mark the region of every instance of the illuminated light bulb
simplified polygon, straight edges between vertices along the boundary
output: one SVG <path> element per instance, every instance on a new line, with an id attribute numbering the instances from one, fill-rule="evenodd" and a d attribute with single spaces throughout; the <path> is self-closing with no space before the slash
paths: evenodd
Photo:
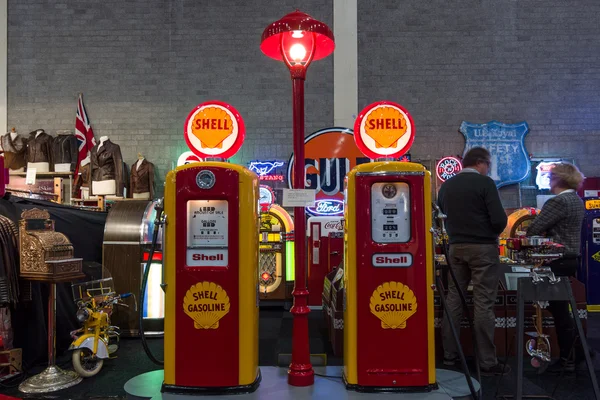
<path id="1" fill-rule="evenodd" d="M 306 50 L 302 44 L 297 43 L 290 47 L 290 55 L 292 59 L 296 61 L 300 61 L 303 60 L 306 55 Z"/>
<path id="2" fill-rule="evenodd" d="M 304 35 L 302 31 L 293 31 L 292 36 L 294 38 L 302 38 Z"/>

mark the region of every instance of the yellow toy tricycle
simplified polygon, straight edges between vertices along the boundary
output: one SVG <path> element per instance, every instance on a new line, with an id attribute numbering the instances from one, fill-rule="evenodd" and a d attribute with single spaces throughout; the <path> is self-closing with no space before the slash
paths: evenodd
<path id="1" fill-rule="evenodd" d="M 83 377 L 91 377 L 97 374 L 102 368 L 104 359 L 115 358 L 111 356 L 119 349 L 119 328 L 110 324 L 110 318 L 114 305 L 128 306 L 121 302 L 121 299 L 131 296 L 131 293 L 119 295 L 114 292 L 112 278 L 98 280 L 72 284 L 73 299 L 77 302 L 78 310 L 76 315 L 79 322 L 83 323 L 83 327 L 71 333 L 73 340 L 69 350 L 73 350 L 72 359 L 74 370 Z"/>

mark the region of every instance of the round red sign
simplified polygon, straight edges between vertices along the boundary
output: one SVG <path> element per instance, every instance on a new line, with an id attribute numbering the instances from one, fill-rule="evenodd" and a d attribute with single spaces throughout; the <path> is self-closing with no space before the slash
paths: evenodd
<path id="1" fill-rule="evenodd" d="M 437 176 L 440 181 L 444 182 L 459 173 L 462 169 L 462 165 L 459 159 L 449 156 L 441 159 L 437 164 L 436 168 L 436 172 Z"/>
<path id="2" fill-rule="evenodd" d="M 188 146 L 193 153 L 203 158 L 228 158 L 236 154 L 242 145 L 245 137 L 245 126 L 242 118 L 236 109 L 230 105 L 226 103 L 218 101 L 210 101 L 198 105 L 192 110 L 185 121 L 184 130 L 184 137 Z"/>
<path id="3" fill-rule="evenodd" d="M 354 137 L 357 147 L 367 156 L 373 159 L 385 157 L 395 158 L 399 157 L 408 152 L 414 140 L 415 130 L 414 123 L 408 111 L 399 104 L 388 101 L 381 101 L 372 104 L 363 109 L 358 116 L 355 122 L 354 129 Z"/>

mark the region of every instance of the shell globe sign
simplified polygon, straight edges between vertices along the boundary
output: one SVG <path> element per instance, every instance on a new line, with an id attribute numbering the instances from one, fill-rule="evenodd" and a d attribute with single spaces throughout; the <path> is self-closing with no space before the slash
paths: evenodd
<path id="1" fill-rule="evenodd" d="M 374 159 L 385 158 L 396 158 L 401 156 L 408 152 L 413 143 L 415 135 L 415 129 L 413 119 L 405 108 L 396 103 L 388 101 L 381 101 L 372 104 L 364 108 L 358 116 L 354 126 L 355 138 L 357 147 L 366 155 Z"/>
<path id="2" fill-rule="evenodd" d="M 308 213 L 314 215 L 342 215 L 344 210 L 344 181 L 347 173 L 357 165 L 372 161 L 363 154 L 355 144 L 353 130 L 345 128 L 333 127 L 316 131 L 305 138 L 305 189 L 312 189 L 316 190 L 315 205 L 306 209 Z M 292 176 L 294 157 L 292 153 L 288 165 L 288 187 L 292 188 Z"/>
<path id="3" fill-rule="evenodd" d="M 236 154 L 241 147 L 244 140 L 245 132 L 245 128 L 243 120 L 237 110 L 229 104 L 218 101 L 210 101 L 198 105 L 190 112 L 185 122 L 184 128 L 184 138 L 191 151 L 199 157 L 204 158 L 221 158 L 226 159 Z"/>

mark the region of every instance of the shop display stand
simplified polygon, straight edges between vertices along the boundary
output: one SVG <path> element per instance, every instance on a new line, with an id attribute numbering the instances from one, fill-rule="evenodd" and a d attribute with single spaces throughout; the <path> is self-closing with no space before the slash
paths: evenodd
<path id="1" fill-rule="evenodd" d="M 548 277 L 543 277 L 535 282 L 529 277 L 518 278 L 517 301 L 517 390 L 515 400 L 522 400 L 523 398 L 548 399 L 554 399 L 549 396 L 541 396 L 523 395 L 523 379 L 524 335 L 525 314 L 524 307 L 526 301 L 531 302 L 554 301 L 568 301 L 571 307 L 577 330 L 585 356 L 587 365 L 587 369 L 590 376 L 596 399 L 600 400 L 600 392 L 590 356 L 588 347 L 581 321 L 578 314 L 575 300 L 573 296 L 569 280 L 564 278 L 558 278 L 558 282 L 551 282 Z M 513 396 L 503 396 L 506 399 Z"/>
<path id="2" fill-rule="evenodd" d="M 56 337 L 56 283 L 60 282 L 73 280 L 72 278 L 47 281 L 50 285 L 48 305 L 48 366 L 44 371 L 39 374 L 29 378 L 19 385 L 19 391 L 26 393 L 45 393 L 52 392 L 68 388 L 76 385 L 82 381 L 82 377 L 73 371 L 65 371 L 58 367 L 55 362 L 55 357 L 56 345 L 55 341 Z"/>

